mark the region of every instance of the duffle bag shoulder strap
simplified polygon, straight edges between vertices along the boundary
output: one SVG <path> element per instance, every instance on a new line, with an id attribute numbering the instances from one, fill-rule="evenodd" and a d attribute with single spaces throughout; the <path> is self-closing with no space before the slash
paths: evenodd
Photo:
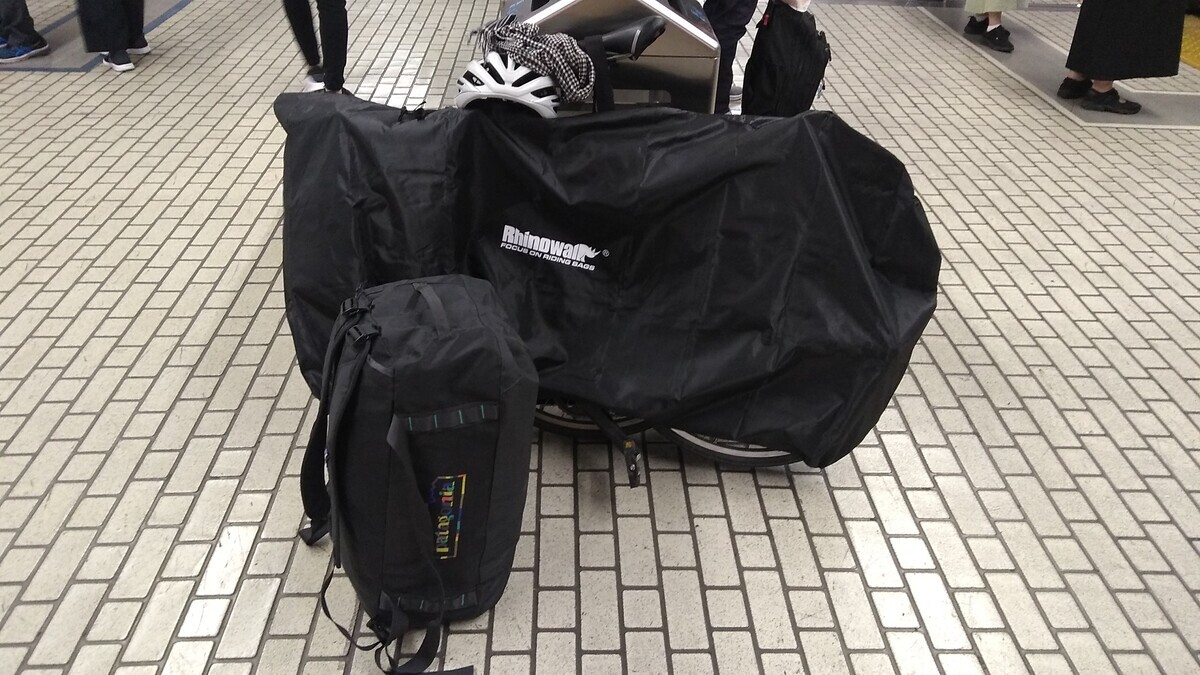
<path id="1" fill-rule="evenodd" d="M 298 534 L 307 545 L 313 545 L 329 533 L 331 524 L 331 499 L 325 481 L 325 461 L 330 429 L 329 423 L 334 394 L 334 386 L 337 374 L 337 364 L 341 357 L 344 341 L 370 307 L 360 290 L 355 296 L 344 302 L 332 329 L 323 367 L 318 413 L 311 430 L 301 466 L 301 496 L 305 512 L 310 520 L 309 525 L 300 529 Z M 369 351 L 364 344 L 357 359 L 364 362 Z M 359 365 L 354 374 L 362 373 Z M 363 333 L 361 327 L 358 331 L 361 340 Z M 352 389 L 358 382 L 350 382 Z"/>

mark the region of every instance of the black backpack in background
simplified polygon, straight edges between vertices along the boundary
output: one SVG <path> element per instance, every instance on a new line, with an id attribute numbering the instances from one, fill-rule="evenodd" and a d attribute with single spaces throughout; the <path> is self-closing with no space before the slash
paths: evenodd
<path id="1" fill-rule="evenodd" d="M 827 66 L 831 59 L 831 52 L 824 33 L 818 30 L 812 12 L 800 12 L 778 0 L 771 0 L 757 26 L 757 33 L 744 76 L 742 114 L 788 117 L 810 110 L 822 84 Z"/>
<path id="2" fill-rule="evenodd" d="M 376 661 L 389 672 L 423 672 L 438 655 L 444 621 L 472 618 L 496 605 L 508 580 L 520 531 L 526 491 L 538 379 L 534 364 L 488 281 L 460 276 L 445 276 L 387 284 L 359 291 L 343 304 L 332 334 L 324 366 L 320 408 L 303 461 L 301 479 L 303 504 L 312 523 L 299 534 L 310 546 L 329 533 L 333 542 L 333 564 L 344 568 L 379 643 L 356 647 L 376 650 Z M 426 636 L 415 656 L 405 664 L 398 664 L 400 638 L 411 629 L 425 629 Z M 322 589 L 321 606 L 329 617 L 324 595 L 334 574 L 331 566 Z"/>

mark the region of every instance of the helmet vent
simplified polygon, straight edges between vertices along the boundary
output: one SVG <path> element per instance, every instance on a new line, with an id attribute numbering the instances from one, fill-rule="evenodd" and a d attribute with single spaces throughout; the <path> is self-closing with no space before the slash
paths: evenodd
<path id="1" fill-rule="evenodd" d="M 540 73 L 529 71 L 524 75 L 517 79 L 513 84 L 514 87 L 521 87 L 541 77 Z"/>
<path id="2" fill-rule="evenodd" d="M 494 81 L 499 84 L 504 84 L 504 79 L 503 77 L 490 62 L 485 62 L 482 64 Z"/>

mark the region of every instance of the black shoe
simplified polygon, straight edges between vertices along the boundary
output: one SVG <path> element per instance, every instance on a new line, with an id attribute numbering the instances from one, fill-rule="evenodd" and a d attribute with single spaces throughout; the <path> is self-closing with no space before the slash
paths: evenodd
<path id="1" fill-rule="evenodd" d="M 5 46 L 0 47 L 0 64 L 16 63 L 27 59 L 44 55 L 50 51 L 50 45 L 43 39 L 38 44 L 15 46 L 10 43 L 5 42 Z"/>
<path id="2" fill-rule="evenodd" d="M 306 75 L 302 80 L 303 91 L 308 92 L 319 91 L 325 89 L 323 68 L 319 65 L 310 67 Z"/>
<path id="3" fill-rule="evenodd" d="M 983 41 L 984 45 L 994 50 L 1006 53 L 1014 52 L 1014 47 L 1009 38 L 1011 33 L 1001 25 L 995 28 L 987 31 L 983 34 Z"/>
<path id="4" fill-rule="evenodd" d="M 988 19 L 979 20 L 976 16 L 971 16 L 963 32 L 966 35 L 980 36 L 986 33 L 989 24 Z"/>
<path id="5" fill-rule="evenodd" d="M 1137 114 L 1143 106 L 1135 102 L 1122 99 L 1116 89 L 1114 88 L 1102 93 L 1090 88 L 1081 101 L 1081 107 L 1087 110 L 1106 112 L 1125 115 Z"/>
<path id="6" fill-rule="evenodd" d="M 125 72 L 134 69 L 134 65 L 131 60 L 127 51 L 122 50 L 105 53 L 103 57 L 103 63 L 115 71 L 120 72 Z"/>
<path id="7" fill-rule="evenodd" d="M 152 49 L 143 35 L 132 43 L 127 51 L 131 55 L 146 55 L 151 53 Z"/>
<path id="8" fill-rule="evenodd" d="M 1077 80 L 1068 77 L 1064 79 L 1057 92 L 1057 97 L 1063 99 L 1076 99 L 1083 98 L 1091 88 L 1093 83 L 1091 79 Z"/>

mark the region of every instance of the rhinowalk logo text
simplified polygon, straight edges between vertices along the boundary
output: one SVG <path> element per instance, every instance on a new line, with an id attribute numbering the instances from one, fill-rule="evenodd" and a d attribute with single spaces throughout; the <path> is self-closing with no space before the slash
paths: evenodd
<path id="1" fill-rule="evenodd" d="M 510 225 L 505 225 L 503 230 L 501 248 L 593 272 L 596 266 L 588 261 L 602 253 L 600 251 L 584 244 L 572 244 L 534 235 L 529 232 L 523 232 Z M 605 250 L 602 255 L 607 256 L 609 251 Z"/>

